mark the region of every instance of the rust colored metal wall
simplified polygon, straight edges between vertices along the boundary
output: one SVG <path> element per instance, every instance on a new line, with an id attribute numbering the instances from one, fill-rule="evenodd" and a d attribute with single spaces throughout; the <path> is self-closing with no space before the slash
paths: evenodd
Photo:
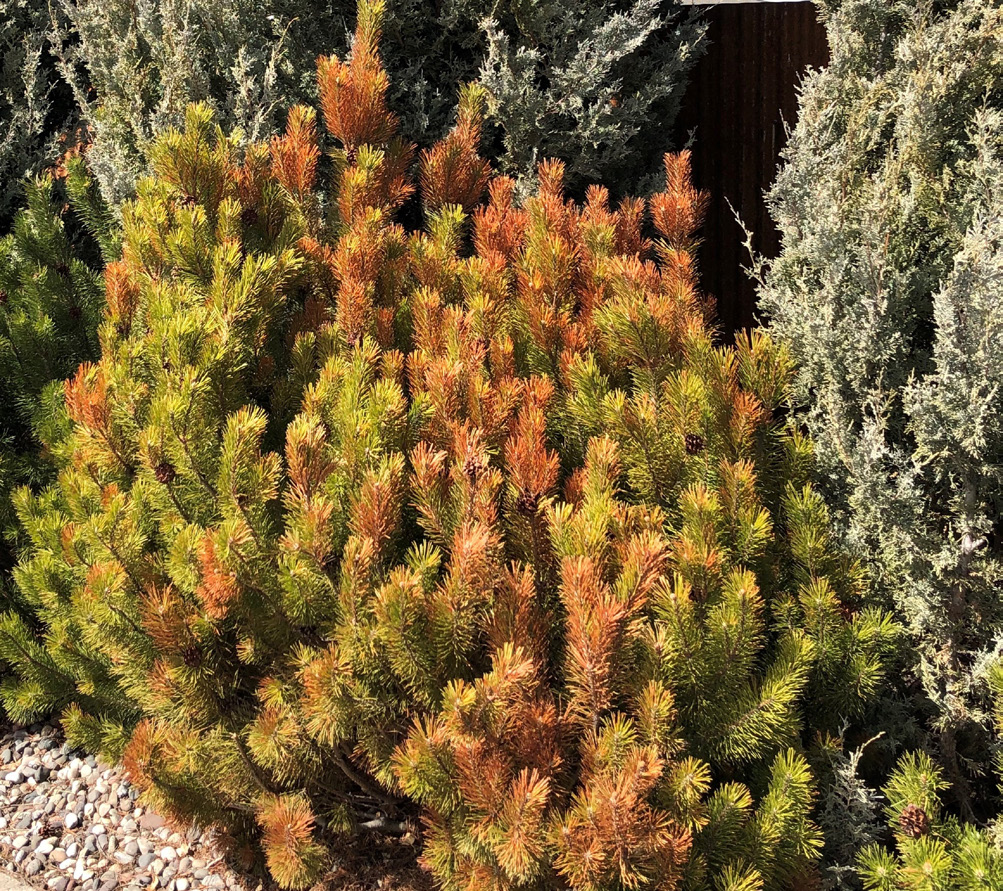
<path id="1" fill-rule="evenodd" d="M 708 7 L 710 49 L 695 68 L 679 119 L 680 142 L 694 129 L 694 175 L 697 186 L 712 193 L 700 254 L 702 288 L 717 299 L 719 317 L 724 329 L 731 330 L 752 325 L 755 319 L 755 290 L 742 268 L 747 265 L 742 233 L 728 205 L 729 201 L 754 234 L 754 248 L 767 256 L 776 256 L 780 242 L 762 197 L 773 180 L 785 138 L 785 122 L 791 126 L 796 121 L 798 84 L 806 68 L 825 65 L 829 57 L 825 33 L 811 2 L 767 3 L 752 2 Z"/>

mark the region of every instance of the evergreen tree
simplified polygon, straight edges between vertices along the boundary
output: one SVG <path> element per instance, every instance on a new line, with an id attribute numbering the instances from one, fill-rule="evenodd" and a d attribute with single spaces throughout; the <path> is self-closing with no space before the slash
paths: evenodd
<path id="1" fill-rule="evenodd" d="M 348 3 L 305 0 L 156 0 L 138 4 L 129 0 L 53 0 L 51 22 L 54 41 L 59 48 L 60 70 L 89 129 L 88 162 L 107 201 L 115 207 L 134 194 L 137 180 L 149 170 L 148 150 L 157 134 L 181 123 L 189 103 L 207 102 L 227 129 L 241 128 L 249 139 L 262 139 L 274 133 L 282 109 L 311 95 L 311 77 L 302 78 L 320 53 L 344 41 L 350 9 Z"/>
<path id="2" fill-rule="evenodd" d="M 538 162 L 554 157 L 563 160 L 569 185 L 577 192 L 586 184 L 600 183 L 622 196 L 643 185 L 648 192 L 659 188 L 659 163 L 663 153 L 673 148 L 671 132 L 691 67 L 705 51 L 705 23 L 693 14 L 685 14 L 678 5 L 652 0 L 570 4 L 513 2 L 485 4 L 476 0 L 454 0 L 456 14 L 485 28 L 486 47 L 479 80 L 489 93 L 489 118 L 501 128 L 505 152 L 498 158 L 500 168 L 522 179 L 534 174 Z"/>
<path id="3" fill-rule="evenodd" d="M 896 631 L 884 614 L 862 606 L 857 568 L 828 543 L 826 508 L 807 482 L 811 447 L 782 420 L 792 371 L 785 351 L 758 334 L 731 348 L 715 346 L 691 253 L 705 198 L 691 187 L 686 155 L 666 158 L 666 191 L 611 208 L 605 189 L 592 187 L 583 206 L 567 199 L 560 162 L 542 164 L 536 192 L 520 206 L 514 179 L 495 177 L 478 153 L 487 96 L 477 84 L 463 89 L 453 131 L 420 154 L 400 138 L 378 49 L 382 5 L 362 5 L 350 59 L 320 58 L 317 91 L 333 149 L 323 165 L 313 110 L 291 108 L 284 134 L 263 145 L 225 134 L 203 104 L 152 147 L 153 172 L 123 209 L 123 259 L 107 265 L 100 359 L 82 365 L 63 391 L 71 425 L 55 487 L 16 499 L 33 547 L 15 577 L 46 628 L 37 642 L 13 614 L 0 622 L 0 651 L 17 669 L 0 690 L 9 712 L 24 720 L 59 701 L 70 739 L 124 761 L 146 799 L 164 815 L 215 825 L 242 844 L 256 845 L 282 887 L 307 887 L 322 871 L 336 830 L 400 831 L 421 806 L 427 826 L 425 859 L 445 888 L 799 888 L 812 879 L 820 843 L 806 749 L 874 696 Z"/>
<path id="4" fill-rule="evenodd" d="M 770 201 L 783 236 L 783 253 L 768 271 L 761 294 L 773 330 L 799 360 L 798 389 L 804 419 L 817 444 L 820 476 L 830 497 L 838 530 L 871 568 L 875 591 L 889 601 L 908 630 L 913 661 L 900 689 L 929 733 L 926 744 L 942 768 L 947 805 L 967 820 L 988 821 L 1001 810 L 995 783 L 985 781 L 997 739 L 986 673 L 998 657 L 1003 614 L 999 528 L 1003 439 L 999 337 L 1003 329 L 999 291 L 1003 207 L 1000 203 L 1003 63 L 1003 8 L 991 1 L 915 2 L 823 2 L 832 55 L 831 66 L 810 76 L 803 87 L 800 117 Z"/>
<path id="5" fill-rule="evenodd" d="M 6 234 L 16 209 L 21 202 L 21 184 L 25 177 L 34 177 L 54 161 L 59 151 L 59 136 L 65 136 L 74 119 L 72 95 L 59 73 L 51 40 L 51 24 L 47 4 L 34 0 L 0 0 L 0 235 Z"/>
<path id="6" fill-rule="evenodd" d="M 705 26 L 692 11 L 683 12 L 675 0 L 608 0 L 600 5 L 579 0 L 568 8 L 552 1 L 533 5 L 472 0 L 390 0 L 385 9 L 383 54 L 392 82 L 387 97 L 405 139 L 427 148 L 451 128 L 457 84 L 479 78 L 489 92 L 494 150 L 505 168 L 524 180 L 532 178 L 539 159 L 563 157 L 575 188 L 604 180 L 621 191 L 633 185 L 638 171 L 653 175 L 662 153 L 671 147 L 671 130 L 688 72 L 703 51 Z M 106 200 L 115 206 L 134 194 L 136 181 L 150 170 L 148 151 L 159 132 L 181 124 L 188 103 L 206 102 L 226 129 L 240 128 L 249 141 L 270 137 L 290 103 L 317 100 L 311 69 L 318 54 L 348 51 L 356 5 L 348 0 L 159 0 L 138 5 L 130 0 L 53 0 L 51 11 L 36 3 L 29 12 L 23 0 L 3 0 L 14 8 L 0 36 L 13 48 L 5 57 L 5 99 L 0 99 L 0 121 L 11 118 L 10 140 L 24 137 L 46 147 L 49 159 L 54 138 L 67 127 L 65 106 L 75 103 L 88 129 L 88 160 Z M 27 145 L 0 146 L 0 164 L 11 163 Z M 48 95 L 57 90 L 62 117 L 49 112 Z"/>

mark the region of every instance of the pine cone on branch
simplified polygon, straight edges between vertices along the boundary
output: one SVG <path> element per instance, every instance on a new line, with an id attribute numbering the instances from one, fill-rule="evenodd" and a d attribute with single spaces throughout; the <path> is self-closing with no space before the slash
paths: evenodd
<path id="1" fill-rule="evenodd" d="M 157 481 L 163 484 L 170 484 L 176 477 L 176 471 L 172 464 L 167 461 L 161 461 L 156 467 L 154 473 Z"/>
<path id="2" fill-rule="evenodd" d="M 687 453 L 692 456 L 700 454 L 704 449 L 706 445 L 704 438 L 701 435 L 693 433 L 687 433 L 684 437 L 685 448 Z"/>
<path id="3" fill-rule="evenodd" d="M 910 838 L 917 839 L 928 834 L 930 830 L 930 819 L 922 808 L 914 804 L 909 804 L 902 812 L 899 818 L 899 824 L 903 833 Z"/>

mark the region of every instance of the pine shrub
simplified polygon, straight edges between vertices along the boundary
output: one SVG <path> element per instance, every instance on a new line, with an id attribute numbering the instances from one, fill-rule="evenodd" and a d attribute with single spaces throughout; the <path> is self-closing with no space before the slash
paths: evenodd
<path id="1" fill-rule="evenodd" d="M 798 360 L 797 391 L 802 416 L 817 445 L 819 473 L 841 537 L 867 562 L 877 594 L 887 600 L 909 632 L 910 658 L 899 691 L 942 770 L 946 806 L 969 822 L 996 819 L 1002 804 L 991 771 L 998 738 L 987 676 L 998 655 L 1001 630 L 1000 457 L 1003 446 L 1003 367 L 996 344 L 1003 330 L 999 293 L 1003 116 L 1003 9 L 986 0 L 933 3 L 857 1 L 821 3 L 832 54 L 831 66 L 809 76 L 803 87 L 799 120 L 770 200 L 783 240 L 782 254 L 769 270 L 760 295 L 774 332 Z"/>
<path id="2" fill-rule="evenodd" d="M 148 802 L 168 817 L 216 825 L 241 848 L 258 850 L 281 887 L 307 887 L 324 869 L 333 832 L 403 830 L 421 809 L 425 825 L 424 861 L 444 888 L 799 888 L 814 880 L 821 835 L 812 818 L 816 789 L 804 751 L 875 696 L 896 631 L 887 616 L 864 605 L 858 568 L 829 544 L 827 508 L 807 482 L 812 449 L 783 419 L 793 371 L 785 350 L 759 334 L 716 346 L 691 254 L 706 197 L 691 187 L 687 155 L 667 156 L 665 191 L 612 208 L 605 188 L 592 186 L 583 205 L 567 199 L 561 162 L 543 163 L 533 195 L 518 204 L 514 179 L 494 176 L 478 152 L 487 97 L 479 85 L 463 88 L 453 131 L 419 154 L 400 137 L 378 51 L 381 5 L 362 5 L 350 60 L 320 59 L 317 88 L 331 149 L 323 156 L 313 110 L 291 108 L 284 135 L 243 148 L 200 104 L 153 146 L 152 175 L 123 209 L 123 255 L 106 268 L 100 356 L 64 385 L 71 430 L 55 487 L 17 500 L 33 549 L 15 572 L 20 589 L 47 625 L 39 642 L 10 614 L 0 623 L 0 649 L 17 667 L 0 692 L 9 711 L 22 720 L 59 701 L 70 738 L 123 761 Z"/>

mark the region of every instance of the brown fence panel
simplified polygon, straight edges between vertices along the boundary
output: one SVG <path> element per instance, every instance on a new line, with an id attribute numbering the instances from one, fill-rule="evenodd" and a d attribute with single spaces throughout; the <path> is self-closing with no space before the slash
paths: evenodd
<path id="1" fill-rule="evenodd" d="M 717 299 L 719 319 L 728 331 L 755 323 L 755 290 L 743 269 L 747 264 L 742 233 L 728 205 L 729 201 L 754 235 L 754 248 L 768 256 L 776 256 L 780 242 L 762 197 L 773 180 L 785 138 L 785 122 L 792 126 L 796 119 L 798 85 L 806 67 L 826 65 L 829 54 L 824 29 L 819 22 L 812 2 L 761 3 L 751 2 L 707 7 L 710 49 L 694 70 L 679 119 L 680 139 L 694 130 L 694 178 L 699 187 L 712 193 L 700 254 L 702 286 Z"/>

